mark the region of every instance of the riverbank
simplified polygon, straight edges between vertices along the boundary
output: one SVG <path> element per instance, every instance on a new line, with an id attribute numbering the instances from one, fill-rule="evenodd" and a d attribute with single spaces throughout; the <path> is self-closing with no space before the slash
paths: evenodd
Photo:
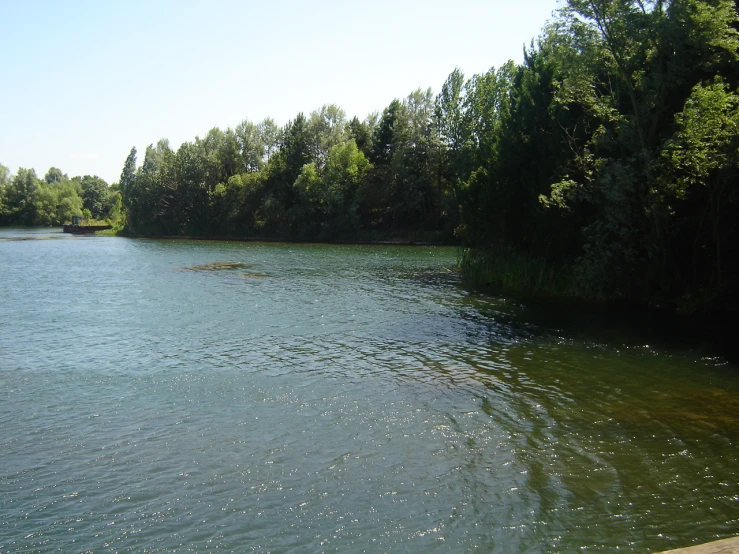
<path id="1" fill-rule="evenodd" d="M 202 235 L 166 235 L 139 233 L 133 233 L 122 231 L 108 230 L 96 234 L 103 236 L 116 236 L 130 238 L 172 240 L 189 240 L 274 243 L 305 243 L 359 245 L 419 246 L 457 246 L 456 241 L 438 233 L 414 233 L 410 232 L 398 233 L 376 233 L 361 235 L 355 238 L 320 239 L 309 238 L 259 236 Z"/>

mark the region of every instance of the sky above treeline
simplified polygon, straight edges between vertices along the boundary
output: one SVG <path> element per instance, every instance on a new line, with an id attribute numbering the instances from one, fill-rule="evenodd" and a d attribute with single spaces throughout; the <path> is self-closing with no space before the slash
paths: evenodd
<path id="1" fill-rule="evenodd" d="M 0 0 L 0 162 L 15 173 L 19 167 L 34 168 L 41 178 L 52 165 L 71 175 L 98 175 L 110 183 L 118 181 L 123 164 L 133 145 L 142 153 L 147 145 L 166 137 L 174 149 L 217 126 L 226 129 L 245 119 L 257 122 L 269 116 L 282 126 L 301 112 L 307 113 L 332 102 L 360 119 L 419 88 L 439 91 L 448 74 L 457 66 L 469 77 L 511 60 L 522 62 L 523 48 L 536 38 L 559 4 L 557 0 L 528 0 L 524 2 L 499 2 L 487 0 L 426 1 L 378 0 L 362 3 L 316 0 L 312 2 L 215 0 L 82 1 Z"/>

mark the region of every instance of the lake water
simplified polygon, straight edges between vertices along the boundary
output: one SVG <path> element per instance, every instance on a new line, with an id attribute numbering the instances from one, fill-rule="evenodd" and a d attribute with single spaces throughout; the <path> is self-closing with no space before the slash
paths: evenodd
<path id="1" fill-rule="evenodd" d="M 651 552 L 739 534 L 739 369 L 706 349 L 668 346 L 593 324 L 572 329 L 560 324 L 556 313 L 542 321 L 533 305 L 469 291 L 454 270 L 457 252 L 454 248 L 202 242 L 66 236 L 55 230 L 0 230 L 0 552 L 470 552 Z"/>

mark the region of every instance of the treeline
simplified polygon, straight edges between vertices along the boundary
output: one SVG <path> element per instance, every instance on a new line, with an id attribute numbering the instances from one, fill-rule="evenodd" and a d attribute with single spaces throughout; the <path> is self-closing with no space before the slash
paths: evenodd
<path id="1" fill-rule="evenodd" d="M 456 200 L 448 176 L 442 174 L 442 149 L 437 129 L 436 103 L 431 91 L 417 90 L 402 101 L 395 100 L 380 116 L 374 114 L 362 121 L 355 117 L 349 121 L 340 107 L 328 104 L 306 116 L 301 113 L 281 129 L 269 118 L 258 124 L 245 120 L 233 129 L 211 129 L 206 136 L 181 145 L 175 152 L 165 139 L 147 148 L 141 165 L 137 168 L 136 149 L 131 151 L 121 176 L 120 186 L 127 217 L 127 229 L 133 232 L 178 235 L 254 236 L 325 240 L 339 238 L 352 238 L 378 232 L 441 232 L 450 237 L 459 220 Z"/>
<path id="2" fill-rule="evenodd" d="M 54 167 L 50 168 L 43 180 L 39 179 L 33 169 L 20 168 L 16 175 L 12 175 L 7 167 L 0 165 L 0 225 L 60 225 L 71 222 L 73 216 L 82 216 L 89 220 L 120 219 L 120 197 L 116 187 L 111 187 L 102 179 L 96 176 L 78 176 L 70 178 L 59 169 Z"/>

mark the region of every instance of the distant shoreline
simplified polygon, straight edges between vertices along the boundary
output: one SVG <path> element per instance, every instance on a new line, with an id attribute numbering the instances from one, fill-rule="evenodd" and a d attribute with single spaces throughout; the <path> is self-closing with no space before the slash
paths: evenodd
<path id="1" fill-rule="evenodd" d="M 107 236 L 115 236 L 127 238 L 171 240 L 192 240 L 234 242 L 293 243 L 298 244 L 326 244 L 359 245 L 400 246 L 447 246 L 452 247 L 459 246 L 458 244 L 420 240 L 398 239 L 374 240 L 348 239 L 333 239 L 329 240 L 311 239 L 301 239 L 278 237 L 247 237 L 241 236 L 237 237 L 205 235 L 166 235 L 122 233 Z"/>

